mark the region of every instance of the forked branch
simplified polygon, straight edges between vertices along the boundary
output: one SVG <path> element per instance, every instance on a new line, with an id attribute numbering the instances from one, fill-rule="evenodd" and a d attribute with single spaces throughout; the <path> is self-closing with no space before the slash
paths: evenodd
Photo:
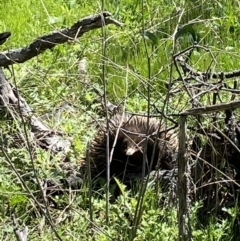
<path id="1" fill-rule="evenodd" d="M 0 53 L 0 66 L 5 67 L 17 63 L 22 63 L 42 53 L 48 49 L 53 49 L 56 45 L 66 43 L 64 42 L 72 41 L 80 37 L 85 33 L 91 30 L 93 30 L 109 24 L 114 24 L 118 26 L 123 26 L 123 24 L 114 19 L 110 18 L 111 14 L 108 12 L 105 12 L 91 16 L 86 17 L 74 23 L 71 27 L 58 30 L 46 35 L 44 35 L 38 38 L 33 42 L 29 45 L 20 49 L 9 51 L 7 51 Z"/>

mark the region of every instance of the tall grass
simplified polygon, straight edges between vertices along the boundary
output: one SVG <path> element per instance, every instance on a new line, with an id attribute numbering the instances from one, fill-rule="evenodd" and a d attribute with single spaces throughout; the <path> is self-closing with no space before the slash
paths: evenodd
<path id="1" fill-rule="evenodd" d="M 158 1 L 122 0 L 105 1 L 105 9 L 111 12 L 114 17 L 126 25 L 122 28 L 111 26 L 106 27 L 106 47 L 105 74 L 108 99 L 117 105 L 126 102 L 127 111 L 147 113 L 159 113 L 168 90 L 166 84 L 169 84 L 172 59 L 172 54 L 192 45 L 194 41 L 209 47 L 215 59 L 212 66 L 211 54 L 195 51 L 191 60 L 194 67 L 205 70 L 210 65 L 216 70 L 230 70 L 239 68 L 239 8 L 237 1 L 180 1 L 164 0 Z M 14 66 L 18 88 L 36 113 L 40 115 L 51 111 L 65 101 L 69 102 L 78 107 L 76 111 L 65 111 L 56 122 L 54 118 L 48 122 L 53 128 L 64 130 L 74 138 L 74 146 L 70 153 L 72 162 L 79 163 L 85 153 L 86 143 L 95 133 L 92 118 L 98 118 L 99 104 L 95 102 L 96 93 L 79 81 L 77 70 L 79 60 L 83 57 L 88 57 L 88 74 L 91 86 L 103 91 L 102 64 L 102 40 L 101 30 L 96 30 L 85 35 L 78 40 L 57 47 L 23 64 Z M 138 196 L 132 194 L 124 189 L 124 194 L 109 206 L 108 226 L 105 222 L 106 218 L 104 197 L 93 197 L 93 225 L 89 219 L 87 194 L 83 188 L 82 193 L 56 197 L 56 202 L 69 209 L 50 210 L 57 225 L 57 231 L 63 240 L 130 240 Z M 101 8 L 100 1 L 73 0 L 69 1 L 63 0 L 56 1 L 52 0 L 6 0 L 0 2 L 0 13 L 2 17 L 0 24 L 2 31 L 10 30 L 13 36 L 2 46 L 2 50 L 19 48 L 28 44 L 40 35 L 71 25 L 80 18 L 99 12 Z M 52 231 L 44 221 L 12 171 L 4 161 L 2 154 L 0 154 L 0 197 L 1 202 L 0 213 L 0 238 L 7 240 L 14 240 L 11 210 L 15 209 L 18 217 L 30 227 L 29 240 L 55 240 Z M 159 205 L 159 198 L 153 187 L 146 190 L 142 205 L 143 209 L 133 240 L 177 240 L 177 225 L 176 210 L 165 204 Z M 192 214 L 193 235 L 195 240 L 230 240 L 232 223 L 224 220 L 211 222 L 203 228 L 199 225 L 195 215 L 197 207 L 193 207 Z M 53 160 L 39 149 L 36 161 L 40 178 L 50 177 L 55 178 L 61 175 L 57 161 Z M 9 156 L 19 170 L 25 168 L 29 161 L 29 153 L 25 150 L 9 148 Z M 184 93 L 178 93 L 168 105 L 168 114 L 176 114 L 190 106 Z M 185 9 L 181 22 L 175 49 L 173 49 L 173 35 L 181 9 Z M 13 124 L 1 118 L 1 136 L 12 138 L 8 132 Z M 149 106 L 147 86 L 148 87 L 150 77 L 151 97 Z M 173 67 L 172 78 L 177 77 L 177 71 Z M 28 183 L 34 193 L 35 185 Z M 149 55 L 149 64 L 146 57 L 146 49 Z M 142 23 L 144 17 L 144 33 Z M 231 215 L 233 221 L 235 211 Z M 142 3 L 144 8 L 141 13 Z"/>

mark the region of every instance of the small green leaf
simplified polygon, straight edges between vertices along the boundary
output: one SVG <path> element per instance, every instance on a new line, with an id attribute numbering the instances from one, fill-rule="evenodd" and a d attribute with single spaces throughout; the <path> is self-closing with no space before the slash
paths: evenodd
<path id="1" fill-rule="evenodd" d="M 17 195 L 13 195 L 10 201 L 10 206 L 13 206 L 17 204 L 26 202 L 27 200 L 27 199 L 24 195 L 18 194 Z"/>
<path id="2" fill-rule="evenodd" d="M 124 185 L 120 182 L 118 178 L 114 177 L 114 179 L 116 183 L 119 188 L 122 195 L 125 196 L 126 194 L 125 188 L 126 190 L 125 186 L 126 185 Z"/>

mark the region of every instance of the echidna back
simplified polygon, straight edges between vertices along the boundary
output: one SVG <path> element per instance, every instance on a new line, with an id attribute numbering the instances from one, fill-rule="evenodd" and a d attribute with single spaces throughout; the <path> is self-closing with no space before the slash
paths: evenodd
<path id="1" fill-rule="evenodd" d="M 116 114 L 109 121 L 109 154 L 113 148 L 113 153 L 110 165 L 110 174 L 117 177 L 123 181 L 129 176 L 138 175 L 142 173 L 143 161 L 143 155 L 145 151 L 146 138 L 147 140 L 147 152 L 146 152 L 148 163 L 146 163 L 146 172 L 150 171 L 156 168 L 156 167 L 164 169 L 171 169 L 173 166 L 175 155 L 177 148 L 177 139 L 173 132 L 166 131 L 166 126 L 154 118 L 150 118 L 139 116 L 134 116 L 126 114 Z M 106 176 L 106 152 L 107 148 L 106 143 L 107 139 L 106 132 L 107 134 L 106 125 L 100 129 L 91 144 L 90 149 L 92 177 L 101 176 L 105 178 Z M 137 149 L 135 153 L 129 156 L 123 151 L 123 144 L 126 140 Z M 150 169 L 150 161 L 153 161 Z"/>

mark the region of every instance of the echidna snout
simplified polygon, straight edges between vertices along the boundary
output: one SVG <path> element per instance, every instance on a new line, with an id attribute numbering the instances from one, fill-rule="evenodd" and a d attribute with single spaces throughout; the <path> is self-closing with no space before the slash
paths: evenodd
<path id="1" fill-rule="evenodd" d="M 154 118 L 149 119 L 146 117 L 133 116 L 125 114 L 116 114 L 110 119 L 109 134 L 109 144 L 107 148 L 106 127 L 100 129 L 96 136 L 91 143 L 90 150 L 90 155 L 92 162 L 91 169 L 92 173 L 92 177 L 100 175 L 105 178 L 106 176 L 106 151 L 108 147 L 111 154 L 110 169 L 110 176 L 118 177 L 120 180 L 125 181 L 133 174 L 137 174 L 142 173 L 143 165 L 143 161 L 146 154 L 146 166 L 145 170 L 149 172 L 157 168 L 168 169 L 172 169 L 175 162 L 175 154 L 177 151 L 177 140 L 174 131 L 168 131 L 165 125 Z"/>
<path id="2" fill-rule="evenodd" d="M 123 153 L 127 156 L 131 156 L 138 151 L 140 151 L 140 149 L 137 145 L 136 143 L 128 138 L 124 140 L 123 139 L 122 149 Z"/>
<path id="3" fill-rule="evenodd" d="M 126 156 L 132 156 L 137 150 L 133 148 L 129 147 L 126 151 Z"/>

